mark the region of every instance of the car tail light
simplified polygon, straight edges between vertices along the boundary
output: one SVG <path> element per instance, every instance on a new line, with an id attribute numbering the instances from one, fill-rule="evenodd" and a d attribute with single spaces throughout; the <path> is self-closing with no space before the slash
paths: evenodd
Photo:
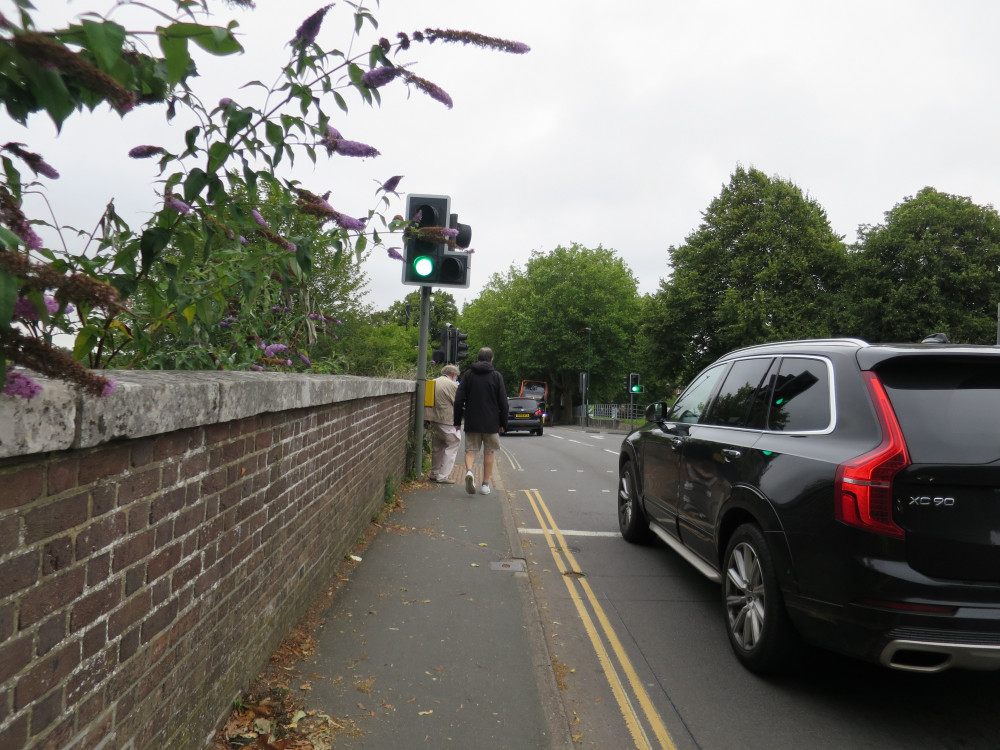
<path id="1" fill-rule="evenodd" d="M 534 416 L 541 418 L 543 415 L 543 413 L 541 409 L 538 409 L 534 414 Z"/>
<path id="2" fill-rule="evenodd" d="M 882 430 L 882 443 L 873 450 L 840 465 L 837 472 L 835 486 L 835 516 L 841 522 L 877 533 L 900 538 L 906 534 L 892 519 L 892 481 L 895 475 L 910 463 L 903 434 L 884 388 L 874 372 L 863 372 L 864 377 Z"/>

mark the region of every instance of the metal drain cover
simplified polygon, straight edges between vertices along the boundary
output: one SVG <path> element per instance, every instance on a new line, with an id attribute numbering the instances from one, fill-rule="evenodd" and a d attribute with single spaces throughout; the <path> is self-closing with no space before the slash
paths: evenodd
<path id="1" fill-rule="evenodd" d="M 521 559 L 515 559 L 511 560 L 494 561 L 490 563 L 490 569 L 498 571 L 519 572 L 525 572 L 525 562 Z"/>

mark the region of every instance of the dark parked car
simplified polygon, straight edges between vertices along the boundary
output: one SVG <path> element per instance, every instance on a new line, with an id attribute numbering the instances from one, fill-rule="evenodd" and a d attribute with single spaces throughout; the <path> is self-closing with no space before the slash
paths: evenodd
<path id="1" fill-rule="evenodd" d="M 523 430 L 539 435 L 543 435 L 543 421 L 545 414 L 542 401 L 534 398 L 510 397 L 508 401 L 508 422 L 506 430 L 507 433 Z"/>
<path id="2" fill-rule="evenodd" d="M 933 672 L 952 667 L 1000 669 L 1000 347 L 940 344 L 874 345 L 858 340 L 813 340 L 755 346 L 728 354 L 700 373 L 669 409 L 661 402 L 647 407 L 647 423 L 623 440 L 619 461 L 618 518 L 623 537 L 641 543 L 654 533 L 706 576 L 720 584 L 728 636 L 737 658 L 753 672 L 770 672 L 792 664 L 802 642 L 903 670 Z"/>

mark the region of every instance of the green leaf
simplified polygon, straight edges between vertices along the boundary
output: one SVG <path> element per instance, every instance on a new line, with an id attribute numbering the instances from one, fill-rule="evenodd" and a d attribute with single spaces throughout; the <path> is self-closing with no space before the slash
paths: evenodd
<path id="1" fill-rule="evenodd" d="M 350 79 L 353 84 L 360 87 L 364 71 L 360 66 L 355 63 L 350 63 L 348 69 Z"/>
<path id="2" fill-rule="evenodd" d="M 195 126 L 186 131 L 185 136 L 185 140 L 187 147 L 186 155 L 195 153 L 196 149 L 197 138 L 200 132 L 201 128 L 197 126 Z"/>
<path id="3" fill-rule="evenodd" d="M 228 195 L 223 182 L 217 175 L 214 174 L 209 177 L 209 183 L 208 200 L 214 204 L 221 204 L 227 201 Z"/>
<path id="4" fill-rule="evenodd" d="M 340 109 L 346 113 L 348 112 L 348 108 L 347 104 L 342 95 L 338 92 L 334 90 L 333 94 L 336 102 Z"/>
<path id="5" fill-rule="evenodd" d="M 15 248 L 24 242 L 15 234 L 6 228 L 1 226 L 0 227 L 0 242 L 10 248 Z"/>
<path id="6" fill-rule="evenodd" d="M 162 251 L 166 248 L 169 243 L 173 233 L 171 229 L 164 227 L 153 227 L 143 232 L 140 242 L 141 266 L 142 273 L 145 274 Z"/>
<path id="7" fill-rule="evenodd" d="M 209 158 L 207 172 L 214 173 L 220 168 L 233 152 L 233 148 L 227 143 L 219 141 L 214 143 L 210 146 L 208 154 Z"/>
<path id="8" fill-rule="evenodd" d="M 84 360 L 93 348 L 99 337 L 99 332 L 96 326 L 92 325 L 87 325 L 78 332 L 76 338 L 73 349 L 73 358 L 78 361 Z"/>
<path id="9" fill-rule="evenodd" d="M 11 329 L 11 321 L 13 317 L 18 288 L 18 282 L 17 278 L 0 269 L 0 329 L 7 330 Z"/>
<path id="10" fill-rule="evenodd" d="M 254 113 L 252 109 L 241 109 L 234 113 L 229 119 L 227 125 L 227 140 L 231 140 L 239 132 L 247 127 L 250 123 Z"/>
<path id="11" fill-rule="evenodd" d="M 199 168 L 194 168 L 184 182 L 184 193 L 186 201 L 190 202 L 201 193 L 208 181 L 208 176 L 205 171 Z"/>
<path id="12" fill-rule="evenodd" d="M 177 84 L 184 79 L 189 66 L 192 62 L 188 50 L 186 37 L 175 35 L 169 33 L 173 27 L 166 28 L 158 27 L 157 31 L 161 48 L 166 62 L 168 83 L 172 86 Z"/>
<path id="13" fill-rule="evenodd" d="M 272 121 L 268 121 L 265 127 L 266 135 L 268 142 L 275 146 L 283 144 L 285 136 L 284 131 L 280 125 Z"/>
<path id="14" fill-rule="evenodd" d="M 159 33 L 168 37 L 194 41 L 200 48 L 216 56 L 222 56 L 245 51 L 231 30 L 237 25 L 234 21 L 229 28 L 188 23 L 175 23 L 163 30 L 158 29 Z"/>
<path id="15" fill-rule="evenodd" d="M 118 24 L 108 21 L 100 23 L 84 19 L 82 26 L 86 34 L 89 49 L 95 55 L 101 68 L 107 71 L 112 69 L 120 59 L 122 49 L 126 36 L 126 30 Z"/>

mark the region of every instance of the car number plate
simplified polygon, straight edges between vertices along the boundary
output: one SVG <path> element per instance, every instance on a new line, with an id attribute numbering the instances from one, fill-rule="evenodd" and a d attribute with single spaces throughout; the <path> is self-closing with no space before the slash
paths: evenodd
<path id="1" fill-rule="evenodd" d="M 525 419 L 530 417 L 530 414 L 526 413 L 516 413 L 514 418 L 523 418 Z"/>

